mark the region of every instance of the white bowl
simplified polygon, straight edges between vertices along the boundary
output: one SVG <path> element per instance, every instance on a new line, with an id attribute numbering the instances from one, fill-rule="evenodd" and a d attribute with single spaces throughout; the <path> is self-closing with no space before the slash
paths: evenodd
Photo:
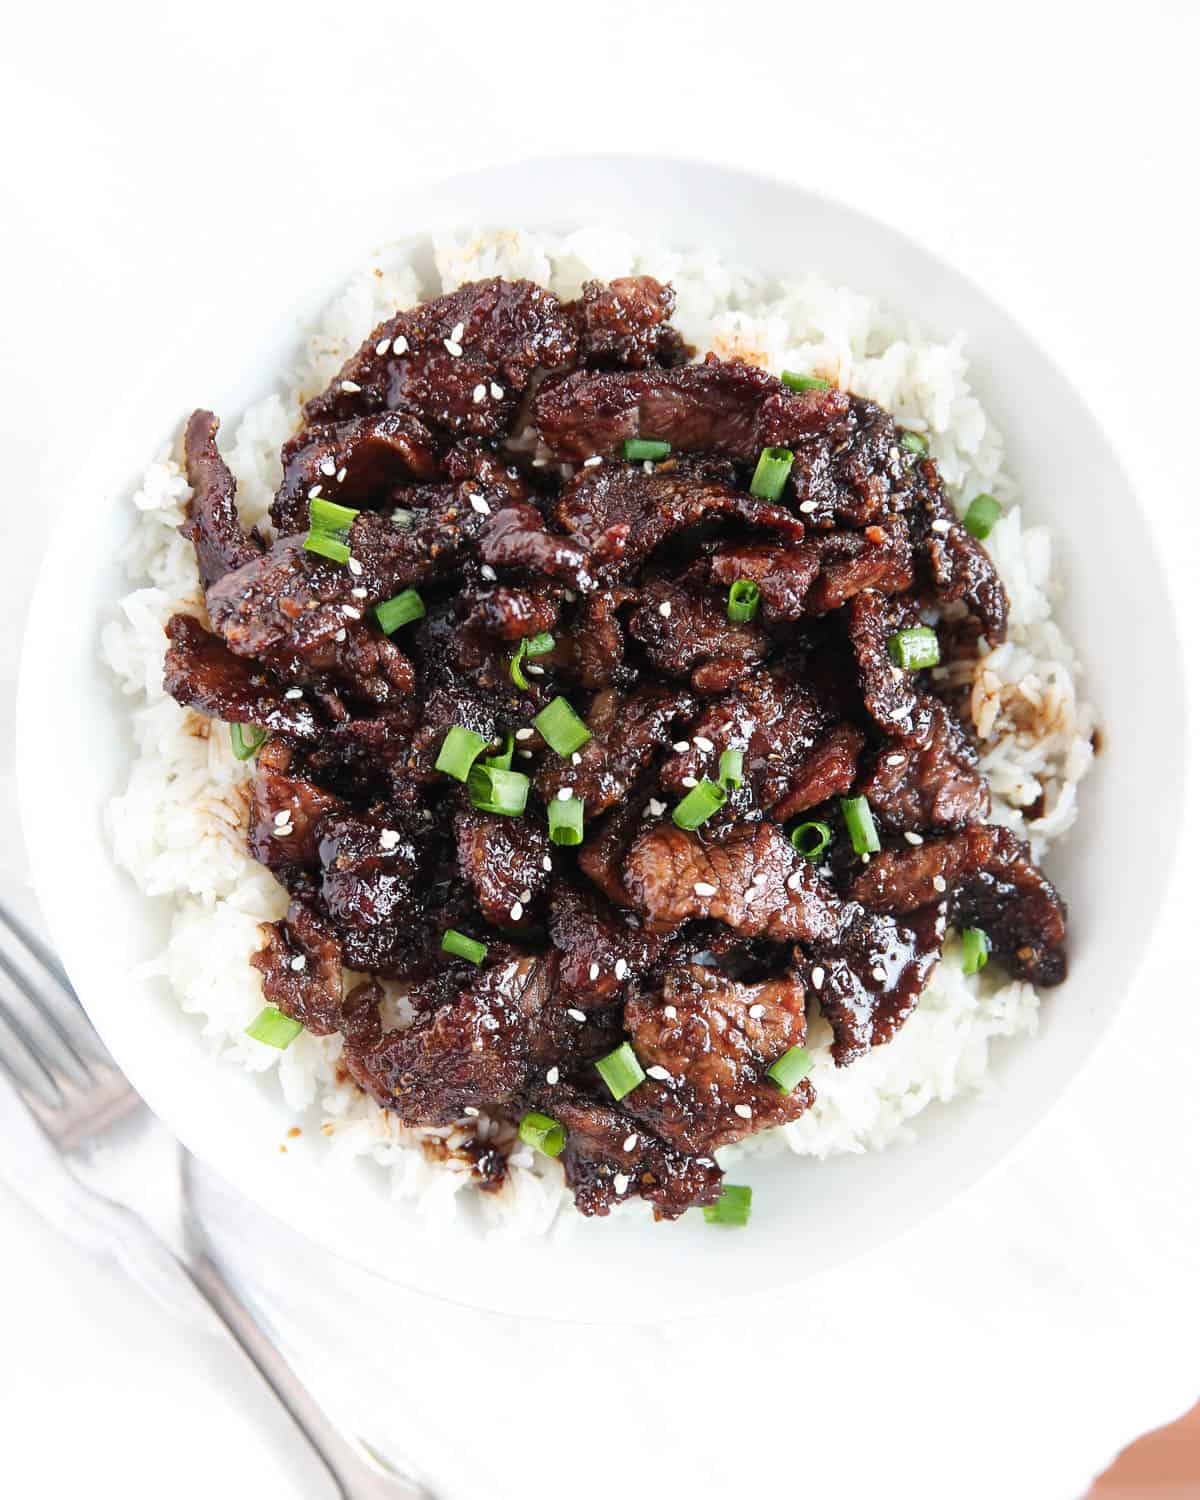
<path id="1" fill-rule="evenodd" d="M 373 204 L 382 239 L 473 223 L 510 223 L 555 229 L 600 222 L 681 244 L 708 244 L 732 259 L 774 271 L 812 267 L 906 310 L 936 333 L 966 332 L 974 386 L 1003 430 L 1029 515 L 1054 525 L 1069 589 L 1060 616 L 1084 657 L 1087 687 L 1104 723 L 1104 750 L 1083 789 L 1080 822 L 1050 865 L 1072 908 L 1072 973 L 1067 985 L 1046 995 L 1038 1038 L 996 1048 L 993 1093 L 923 1113 L 915 1145 L 825 1163 L 774 1156 L 738 1170 L 756 1189 L 752 1227 L 742 1234 L 707 1230 L 697 1215 L 660 1227 L 621 1215 L 581 1223 L 565 1241 L 483 1241 L 471 1218 L 438 1232 L 387 1196 L 387 1175 L 365 1162 L 335 1173 L 311 1131 L 278 1151 L 291 1120 L 272 1076 L 254 1078 L 211 1057 L 196 1025 L 133 971 L 161 947 L 166 914 L 113 868 L 100 811 L 124 780 L 131 746 L 123 705 L 97 655 L 98 634 L 126 586 L 114 559 L 133 522 L 125 497 L 146 462 L 196 404 L 209 404 L 229 422 L 268 388 L 295 340 L 297 314 L 312 312 L 355 264 L 346 247 L 311 237 L 269 279 L 193 290 L 194 331 L 148 353 L 148 379 L 115 416 L 103 452 L 79 455 L 79 492 L 69 497 L 38 581 L 22 663 L 17 724 L 21 803 L 37 891 L 68 970 L 105 1042 L 149 1104 L 189 1148 L 265 1209 L 338 1254 L 431 1295 L 505 1311 L 602 1321 L 654 1318 L 711 1307 L 722 1298 L 813 1276 L 915 1224 L 989 1169 L 1050 1109 L 1119 1011 L 1160 907 L 1183 780 L 1178 639 L 1160 566 L 1138 517 L 1138 501 L 1097 423 L 1061 373 L 1003 311 L 932 254 L 860 214 L 787 184 L 693 162 L 593 158 L 544 161 L 484 171 Z M 1154 746 L 1154 792 L 1144 791 L 1146 746 Z"/>

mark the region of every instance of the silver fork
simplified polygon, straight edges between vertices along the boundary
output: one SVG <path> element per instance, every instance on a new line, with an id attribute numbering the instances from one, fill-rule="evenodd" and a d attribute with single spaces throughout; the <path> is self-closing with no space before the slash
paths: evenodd
<path id="1" fill-rule="evenodd" d="M 110 1250 L 153 1294 L 192 1323 L 231 1337 L 271 1391 L 345 1500 L 433 1500 L 429 1490 L 410 1476 L 398 1472 L 357 1439 L 344 1434 L 311 1395 L 204 1248 L 191 1223 L 186 1266 L 140 1216 L 101 1189 L 119 1166 L 120 1144 L 132 1125 L 154 1119 L 102 1045 L 54 954 L 14 915 L 0 904 L 0 1065 L 29 1114 L 14 1108 L 4 1130 L 0 1171 L 73 1237 Z M 178 1201 L 180 1190 L 179 1153 L 172 1150 L 172 1189 Z"/>

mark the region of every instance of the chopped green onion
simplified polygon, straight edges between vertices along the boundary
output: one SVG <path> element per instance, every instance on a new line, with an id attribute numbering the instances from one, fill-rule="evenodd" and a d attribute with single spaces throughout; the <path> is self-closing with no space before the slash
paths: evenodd
<path id="1" fill-rule="evenodd" d="M 309 501 L 310 527 L 315 531 L 339 533 L 348 530 L 361 512 L 356 509 L 318 498 Z"/>
<path id="2" fill-rule="evenodd" d="M 921 434 L 914 432 L 904 432 L 900 439 L 900 446 L 914 455 L 924 457 L 929 453 L 929 445 L 927 439 Z"/>
<path id="3" fill-rule="evenodd" d="M 386 634 L 390 635 L 406 624 L 425 616 L 426 610 L 420 595 L 416 589 L 410 587 L 376 606 L 374 612 L 379 626 Z"/>
<path id="4" fill-rule="evenodd" d="M 781 376 L 782 382 L 791 390 L 801 392 L 811 390 L 822 390 L 830 388 L 830 382 L 820 377 L 804 375 L 784 370 Z"/>
<path id="5" fill-rule="evenodd" d="M 455 929 L 447 929 L 443 935 L 441 947 L 443 951 L 467 960 L 476 965 L 482 964 L 487 952 L 487 945 L 471 938 Z"/>
<path id="6" fill-rule="evenodd" d="M 245 1034 L 258 1041 L 281 1050 L 286 1049 L 304 1029 L 301 1023 L 287 1016 L 274 1005 L 267 1004 L 245 1030 Z"/>
<path id="7" fill-rule="evenodd" d="M 529 787 L 529 777 L 521 773 L 485 765 L 476 765 L 471 770 L 467 779 L 468 794 L 473 806 L 481 811 L 506 816 L 521 816 L 525 809 Z"/>
<path id="8" fill-rule="evenodd" d="M 841 808 L 851 840 L 853 850 L 856 855 L 878 852 L 881 847 L 878 834 L 867 797 L 861 795 L 854 797 L 841 799 Z"/>
<path id="9" fill-rule="evenodd" d="M 755 583 L 747 579 L 739 579 L 730 587 L 727 606 L 727 618 L 734 623 L 744 623 L 750 621 L 758 612 L 760 601 L 760 590 Z"/>
<path id="10" fill-rule="evenodd" d="M 555 643 L 553 635 L 548 632 L 541 632 L 536 635 L 527 639 L 524 643 L 525 647 L 525 654 L 529 656 L 538 656 L 546 654 L 554 649 Z"/>
<path id="11" fill-rule="evenodd" d="M 987 964 L 990 950 L 990 942 L 986 932 L 978 928 L 970 927 L 963 930 L 961 935 L 962 951 L 962 972 L 968 976 L 979 972 Z"/>
<path id="12" fill-rule="evenodd" d="M 626 439 L 623 444 L 623 456 L 628 460 L 657 461 L 664 459 L 670 454 L 671 444 L 666 441 L 643 439 Z"/>
<path id="13" fill-rule="evenodd" d="M 596 1062 L 595 1066 L 615 1100 L 621 1100 L 644 1080 L 645 1074 L 629 1043 L 625 1042 L 612 1052 Z"/>
<path id="14" fill-rule="evenodd" d="M 344 566 L 350 559 L 350 547 L 335 535 L 312 529 L 308 534 L 303 545 L 305 549 L 316 553 Z"/>
<path id="15" fill-rule="evenodd" d="M 230 734 L 233 753 L 237 760 L 244 761 L 250 758 L 267 738 L 267 731 L 256 726 L 235 723 L 230 725 Z"/>
<path id="16" fill-rule="evenodd" d="M 790 837 L 794 848 L 807 860 L 813 862 L 817 861 L 832 841 L 833 831 L 829 825 L 821 821 L 805 821 L 792 830 Z"/>
<path id="17" fill-rule="evenodd" d="M 781 497 L 794 461 L 793 451 L 780 447 L 765 447 L 760 454 L 750 486 L 751 495 L 762 500 L 775 501 Z"/>
<path id="18" fill-rule="evenodd" d="M 556 798 L 548 804 L 549 836 L 552 843 L 564 846 L 580 845 L 583 838 L 584 802 L 576 796 L 565 800 Z"/>
<path id="19" fill-rule="evenodd" d="M 718 778 L 720 785 L 727 789 L 738 789 L 742 786 L 744 752 L 740 749 L 731 748 L 722 752 L 719 763 Z"/>
<path id="20" fill-rule="evenodd" d="M 897 666 L 909 670 L 918 670 L 936 666 L 940 660 L 940 649 L 937 634 L 930 626 L 922 625 L 899 630 L 887 639 L 887 648 L 890 656 Z"/>
<path id="21" fill-rule="evenodd" d="M 724 788 L 706 779 L 691 788 L 673 810 L 672 820 L 677 827 L 686 830 L 694 830 L 700 827 L 723 806 L 728 796 Z"/>
<path id="22" fill-rule="evenodd" d="M 560 696 L 556 698 L 533 719 L 533 725 L 549 745 L 563 758 L 567 758 L 593 736 L 566 699 Z"/>
<path id="23" fill-rule="evenodd" d="M 472 765 L 487 744 L 482 736 L 460 725 L 455 725 L 447 732 L 435 763 L 436 769 L 462 782 L 466 781 Z"/>
<path id="24" fill-rule="evenodd" d="M 487 767 L 502 770 L 510 770 L 514 751 L 514 735 L 510 732 L 506 738 L 504 750 L 493 756 L 485 757 L 482 764 Z"/>
<path id="25" fill-rule="evenodd" d="M 811 1056 L 806 1049 L 800 1046 L 793 1046 L 773 1063 L 767 1070 L 768 1075 L 784 1094 L 790 1094 L 799 1082 L 810 1072 L 813 1065 Z"/>
<path id="26" fill-rule="evenodd" d="M 974 498 L 967 510 L 964 519 L 964 525 L 972 535 L 981 540 L 987 538 L 1001 514 L 1001 507 L 994 497 L 986 493 L 981 493 Z"/>
<path id="27" fill-rule="evenodd" d="M 521 660 L 527 656 L 536 656 L 545 654 L 554 649 L 554 637 L 549 632 L 542 632 L 534 636 L 522 640 L 510 660 L 509 666 L 511 679 L 520 691 L 528 691 L 529 684 L 521 668 Z"/>
<path id="28" fill-rule="evenodd" d="M 519 1136 L 524 1143 L 553 1157 L 560 1154 L 566 1142 L 566 1132 L 563 1126 L 551 1117 L 534 1111 L 528 1111 L 522 1118 L 518 1127 Z"/>
<path id="29" fill-rule="evenodd" d="M 749 1186 L 724 1185 L 720 1199 L 715 1204 L 703 1206 L 703 1214 L 706 1223 L 734 1227 L 744 1227 L 749 1220 L 751 1208 L 752 1190 Z"/>

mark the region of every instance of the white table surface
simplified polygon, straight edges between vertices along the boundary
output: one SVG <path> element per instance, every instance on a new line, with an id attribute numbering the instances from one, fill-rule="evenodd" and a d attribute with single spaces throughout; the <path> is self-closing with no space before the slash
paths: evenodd
<path id="1" fill-rule="evenodd" d="M 1198 10 L 1192 3 L 948 5 L 860 0 L 855 6 L 686 3 L 421 7 L 219 4 L 28 7 L 8 22 L 0 72 L 4 221 L 0 388 L 5 416 L 0 668 L 4 676 L 0 892 L 27 900 L 11 767 L 12 686 L 24 607 L 57 496 L 106 416 L 106 392 L 132 374 L 211 265 L 271 264 L 311 215 L 343 224 L 349 252 L 388 231 L 355 211 L 342 174 L 383 173 L 391 184 L 526 155 L 595 149 L 697 155 L 792 176 L 881 217 L 953 260 L 1027 324 L 1084 390 L 1138 476 L 1181 601 L 1195 595 L 1198 487 L 1185 446 L 1196 442 L 1196 194 Z M 535 1492 L 713 1497 L 784 1485 L 837 1500 L 873 1494 L 1072 1500 L 1124 1442 L 1181 1412 L 1200 1395 L 1196 1177 L 1200 1044 L 1192 882 L 1180 871 L 1169 921 L 1115 1034 L 1034 1137 L 999 1171 L 902 1243 L 795 1293 L 738 1306 L 737 1314 L 630 1335 L 521 1325 L 394 1297 L 385 1319 L 405 1331 L 380 1376 L 381 1350 L 355 1344 L 371 1315 L 352 1279 L 301 1259 L 271 1290 L 288 1341 L 374 1434 L 418 1453 L 450 1500 L 492 1500 Z M 198 1354 L 136 1287 L 59 1241 L 22 1203 L 0 1193 L 2 1488 L 20 1495 L 308 1495 L 230 1376 Z M 214 1203 L 214 1221 L 252 1267 L 286 1252 L 245 1207 Z M 207 219 L 189 200 L 208 187 L 220 205 Z M 619 1453 L 622 1485 L 605 1473 Z"/>

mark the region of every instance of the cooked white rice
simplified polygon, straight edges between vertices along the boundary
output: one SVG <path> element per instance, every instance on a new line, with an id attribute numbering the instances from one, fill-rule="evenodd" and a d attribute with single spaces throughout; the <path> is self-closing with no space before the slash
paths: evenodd
<path id="1" fill-rule="evenodd" d="M 1023 523 L 1016 484 L 1003 468 L 1003 441 L 970 389 L 962 338 L 939 343 L 865 296 L 808 274 L 780 283 L 725 263 L 713 253 L 639 244 L 623 233 L 587 227 L 561 237 L 510 230 L 469 232 L 433 242 L 438 285 L 422 285 L 413 244 L 382 252 L 354 278 L 301 340 L 295 365 L 272 392 L 221 432 L 245 524 L 262 521 L 280 479 L 278 448 L 296 426 L 299 403 L 320 390 L 371 329 L 396 309 L 488 275 L 527 276 L 570 298 L 585 280 L 646 272 L 673 283 L 678 297 L 675 324 L 698 349 L 742 357 L 771 369 L 818 373 L 880 403 L 908 427 L 926 434 L 952 497 L 962 508 L 983 489 L 1006 507 L 986 545 L 1011 595 L 1010 639 L 973 665 L 971 706 L 994 796 L 994 817 L 1030 838 L 1037 856 L 1069 829 L 1076 815 L 1076 786 L 1091 762 L 1092 708 L 1078 696 L 1079 663 L 1051 614 L 1056 592 L 1050 531 Z M 244 1028 L 263 1005 L 260 976 L 247 960 L 261 942 L 259 924 L 285 913 L 286 894 L 244 845 L 251 766 L 234 761 L 227 736 L 162 692 L 163 625 L 177 608 L 203 613 L 193 549 L 177 532 L 190 492 L 176 456 L 167 452 L 149 467 L 132 501 L 140 516 L 125 559 L 134 587 L 103 634 L 102 653 L 127 693 L 137 751 L 126 790 L 108 810 L 115 857 L 147 894 L 172 898 L 170 940 L 155 969 L 222 1059 L 253 1071 L 276 1070 L 287 1121 L 322 1130 L 335 1157 L 371 1156 L 390 1174 L 395 1195 L 418 1200 L 422 1212 L 451 1212 L 470 1175 L 460 1161 L 428 1149 L 438 1139 L 452 1146 L 477 1132 L 495 1136 L 508 1128 L 482 1119 L 448 1129 L 407 1130 L 354 1087 L 336 1080 L 340 1039 L 302 1035 L 283 1053 L 246 1038 Z M 829 1028 L 816 1012 L 810 1022 L 817 1105 L 798 1121 L 719 1154 L 724 1165 L 744 1149 L 784 1148 L 815 1157 L 882 1148 L 910 1137 L 910 1121 L 930 1104 L 985 1086 L 991 1038 L 1035 1033 L 1038 991 L 994 970 L 966 979 L 953 946 L 898 1038 L 843 1070 L 832 1066 Z M 479 1197 L 490 1219 L 527 1232 L 548 1230 L 568 1200 L 558 1165 L 519 1146 L 505 1188 Z"/>

